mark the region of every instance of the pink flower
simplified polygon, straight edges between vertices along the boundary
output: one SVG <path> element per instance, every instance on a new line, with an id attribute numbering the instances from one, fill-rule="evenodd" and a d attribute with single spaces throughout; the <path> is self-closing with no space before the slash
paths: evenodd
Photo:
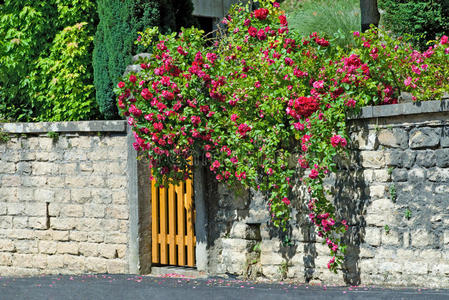
<path id="1" fill-rule="evenodd" d="M 269 13 L 268 9 L 264 8 L 261 8 L 254 11 L 254 13 L 255 17 L 260 20 L 262 20 L 266 19 Z"/>
<path id="2" fill-rule="evenodd" d="M 288 24 L 287 19 L 285 15 L 280 15 L 279 18 L 280 24 L 283 26 L 287 26 Z"/>
<path id="3" fill-rule="evenodd" d="M 257 29 L 254 27 L 250 26 L 248 29 L 248 32 L 251 37 L 256 37 L 256 36 L 258 33 Z"/>
<path id="4" fill-rule="evenodd" d="M 345 106 L 355 108 L 356 104 L 356 101 L 353 99 L 352 98 L 348 99 L 345 103 Z"/>
<path id="5" fill-rule="evenodd" d="M 285 63 L 290 66 L 293 65 L 293 60 L 291 58 L 287 57 L 285 59 Z"/>
<path id="6" fill-rule="evenodd" d="M 134 75 L 130 75 L 129 77 L 129 81 L 133 83 L 135 83 L 137 81 L 137 77 Z"/>
<path id="7" fill-rule="evenodd" d="M 335 262 L 335 257 L 332 257 L 329 261 L 327 265 L 328 269 L 331 269 L 332 265 L 333 266 Z"/>
<path id="8" fill-rule="evenodd" d="M 191 116 L 191 121 L 193 125 L 197 126 L 201 121 L 200 117 L 198 116 Z"/>
<path id="9" fill-rule="evenodd" d="M 353 34 L 354 37 L 359 37 L 360 35 L 361 34 L 357 31 L 353 32 Z"/>
<path id="10" fill-rule="evenodd" d="M 320 80 L 321 81 L 316 81 L 313 83 L 313 87 L 316 89 L 320 89 L 324 88 L 324 81 Z"/>
<path id="11" fill-rule="evenodd" d="M 240 117 L 236 114 L 232 114 L 231 116 L 231 120 L 234 122 Z"/>
<path id="12" fill-rule="evenodd" d="M 282 200 L 284 204 L 289 205 L 291 204 L 290 200 L 286 197 L 285 196 Z"/>
<path id="13" fill-rule="evenodd" d="M 234 156 L 235 157 L 233 157 L 230 159 L 233 164 L 236 164 L 238 162 L 238 158 Z"/>
<path id="14" fill-rule="evenodd" d="M 304 125 L 302 123 L 298 122 L 293 124 L 295 129 L 298 130 L 302 130 L 300 131 L 304 130 Z"/>
<path id="15" fill-rule="evenodd" d="M 254 87 L 259 88 L 261 87 L 260 81 L 256 81 L 254 85 Z"/>
<path id="16" fill-rule="evenodd" d="M 257 36 L 259 40 L 265 40 L 266 38 L 266 34 L 264 30 L 262 29 L 261 29 L 257 32 Z"/>
<path id="17" fill-rule="evenodd" d="M 309 178 L 314 179 L 316 179 L 318 177 L 319 173 L 316 169 L 312 169 L 309 175 Z"/>
<path id="18" fill-rule="evenodd" d="M 244 123 L 242 124 L 240 124 L 237 131 L 241 136 L 241 137 L 245 137 L 248 131 L 251 131 L 251 127 Z"/>
<path id="19" fill-rule="evenodd" d="M 273 7 L 278 8 L 280 7 L 280 4 L 277 2 L 273 2 Z"/>
<path id="20" fill-rule="evenodd" d="M 449 39 L 448 36 L 444 35 L 441 37 L 440 44 L 445 45 L 443 44 L 447 44 L 449 43 Z"/>
<path id="21" fill-rule="evenodd" d="M 411 82 L 412 84 L 412 79 L 410 76 L 408 77 L 404 80 L 404 84 L 407 86 L 410 86 Z"/>
<path id="22" fill-rule="evenodd" d="M 331 137 L 331 143 L 334 148 L 340 145 L 343 147 L 345 147 L 347 144 L 347 142 L 345 138 L 340 136 L 341 135 L 333 135 L 335 136 Z"/>
<path id="23" fill-rule="evenodd" d="M 122 82 L 120 82 L 117 84 L 118 88 L 122 88 L 125 87 L 125 83 L 121 81 Z"/>
<path id="24" fill-rule="evenodd" d="M 244 24 L 244 26 L 249 26 L 251 22 L 249 19 L 245 19 Z"/>

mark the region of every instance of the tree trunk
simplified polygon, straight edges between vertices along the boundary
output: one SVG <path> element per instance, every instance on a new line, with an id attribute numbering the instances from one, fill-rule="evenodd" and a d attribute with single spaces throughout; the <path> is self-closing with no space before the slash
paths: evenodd
<path id="1" fill-rule="evenodd" d="M 377 0 L 360 0 L 361 18 L 361 26 L 362 32 L 364 32 L 369 29 L 371 24 L 375 25 L 377 27 L 379 23 L 380 17 L 379 10 L 378 12 Z"/>

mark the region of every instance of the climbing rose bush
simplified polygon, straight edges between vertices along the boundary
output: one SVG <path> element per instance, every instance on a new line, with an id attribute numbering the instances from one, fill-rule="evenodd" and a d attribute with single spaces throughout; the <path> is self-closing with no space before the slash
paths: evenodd
<path id="1" fill-rule="evenodd" d="M 347 115 L 368 104 L 384 104 L 397 103 L 400 90 L 421 92 L 427 88 L 419 83 L 428 83 L 437 87 L 427 96 L 440 95 L 447 87 L 447 72 L 441 67 L 448 60 L 447 37 L 431 47 L 433 55 L 407 50 L 409 46 L 372 31 L 365 35 L 355 34 L 362 45 L 348 54 L 332 46 L 328 40 L 315 33 L 302 38 L 289 31 L 288 22 L 278 3 L 270 1 L 259 1 L 259 9 L 252 11 L 236 5 L 223 21 L 226 29 L 210 46 L 203 37 L 204 32 L 194 28 L 184 29 L 179 34 L 161 35 L 156 28 L 148 29 L 139 36 L 138 43 L 149 48 L 153 55 L 151 59 L 141 63 L 142 72 L 129 74 L 117 84 L 118 108 L 133 129 L 135 138 L 134 147 L 149 159 L 153 175 L 159 184 L 174 183 L 192 176 L 191 157 L 200 154 L 206 158 L 209 168 L 218 181 L 230 184 L 240 183 L 244 186 L 264 192 L 273 224 L 285 229 L 288 225 L 292 200 L 292 186 L 297 183 L 303 183 L 309 193 L 307 200 L 309 219 L 316 225 L 317 233 L 328 246 L 332 257 L 327 266 L 334 272 L 342 262 L 345 247 L 341 242 L 341 236 L 348 228 L 348 222 L 337 218 L 334 207 L 327 197 L 323 182 L 329 172 L 337 172 L 336 155 L 345 156 L 348 143 L 345 121 Z M 425 70 L 438 70 L 437 79 L 430 79 Z M 302 169 L 304 176 L 298 179 L 298 168 Z M 420 74 L 412 70 L 419 63 Z"/>

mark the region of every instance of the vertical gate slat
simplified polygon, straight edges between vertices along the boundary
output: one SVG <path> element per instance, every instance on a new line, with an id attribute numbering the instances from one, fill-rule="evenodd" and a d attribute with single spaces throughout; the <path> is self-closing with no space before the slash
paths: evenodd
<path id="1" fill-rule="evenodd" d="M 155 263 L 159 263 L 159 251 L 158 230 L 159 226 L 158 211 L 158 203 L 159 201 L 157 193 L 157 188 L 154 181 L 153 181 L 151 185 L 151 195 L 152 207 L 152 262 Z"/>
<path id="2" fill-rule="evenodd" d="M 194 218 L 193 209 L 193 195 L 192 180 L 187 178 L 186 183 L 186 192 L 185 196 L 188 202 L 187 209 L 187 249 L 188 247 L 187 254 L 187 266 L 194 266 L 195 262 L 194 253 L 195 246 L 194 237 L 194 223 L 193 216 Z"/>
<path id="3" fill-rule="evenodd" d="M 176 202 L 175 191 L 175 187 L 172 185 L 169 186 L 168 194 L 169 220 L 169 233 L 168 237 L 169 249 L 169 262 L 171 265 L 175 265 L 176 263 L 176 210 L 175 212 L 176 207 L 175 200 Z"/>
<path id="4" fill-rule="evenodd" d="M 176 189 L 178 197 L 177 210 L 178 208 L 178 218 L 177 222 L 178 230 L 177 242 L 178 246 L 178 264 L 182 266 L 186 265 L 185 254 L 185 241 L 184 243 L 185 235 L 185 225 L 184 219 L 185 221 L 184 200 L 184 182 L 180 182 Z"/>
<path id="5" fill-rule="evenodd" d="M 160 260 L 161 264 L 168 264 L 167 254 L 167 213 L 166 215 L 167 204 L 166 189 L 161 187 L 159 190 L 160 194 L 160 223 L 161 227 L 160 234 L 160 239 L 161 255 Z"/>

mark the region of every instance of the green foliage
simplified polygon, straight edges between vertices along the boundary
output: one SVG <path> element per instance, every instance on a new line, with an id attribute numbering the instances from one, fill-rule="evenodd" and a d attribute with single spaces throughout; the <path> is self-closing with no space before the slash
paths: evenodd
<path id="1" fill-rule="evenodd" d="M 427 41 L 436 39 L 449 32 L 449 1 L 445 0 L 379 0 L 379 7 L 384 11 L 381 22 L 385 27 L 393 32 L 397 36 L 409 36 L 415 46 L 419 46 L 422 50 L 427 49 Z"/>
<path id="2" fill-rule="evenodd" d="M 193 10 L 193 6 L 190 0 L 179 1 L 163 0 L 158 1 L 138 0 L 98 0 L 98 12 L 100 20 L 95 38 L 95 47 L 93 56 L 94 78 L 96 93 L 96 98 L 101 112 L 106 119 L 110 119 L 118 117 L 118 113 L 113 88 L 123 74 L 126 68 L 131 62 L 132 55 L 144 48 L 134 46 L 134 42 L 138 37 L 138 32 L 150 27 L 157 26 L 161 26 L 163 32 L 179 30 L 181 26 L 189 25 L 193 23 L 191 13 Z"/>
<path id="3" fill-rule="evenodd" d="M 315 32 L 335 38 L 335 43 L 341 46 L 349 46 L 353 45 L 352 31 L 360 31 L 360 9 L 359 0 L 311 0 L 297 1 L 291 0 L 283 3 L 282 6 L 286 13 L 291 30 L 298 32 L 300 35 L 305 36 Z"/>
<path id="4" fill-rule="evenodd" d="M 49 83 L 38 72 L 39 62 L 53 55 L 51 52 L 59 48 L 53 45 L 54 38 L 65 28 L 83 22 L 87 23 L 85 30 L 91 34 L 94 30 L 96 21 L 95 4 L 87 0 L 53 0 L 49 1 L 37 0 L 27 0 L 23 1 L 6 0 L 0 7 L 0 118 L 9 120 L 30 121 L 41 118 L 42 109 L 34 110 L 32 99 L 38 93 L 48 88 Z M 82 54 L 87 58 L 91 56 L 91 52 L 89 48 Z M 65 95 L 65 91 L 61 90 L 55 95 L 59 97 Z M 53 58 L 58 54 L 54 53 Z"/>
<path id="5" fill-rule="evenodd" d="M 390 185 L 389 188 L 390 200 L 391 198 L 392 202 L 395 202 L 397 198 L 397 196 L 396 187 L 394 183 Z"/>
<path id="6" fill-rule="evenodd" d="M 384 228 L 386 234 L 389 234 L 390 233 L 390 229 L 389 225 L 385 225 Z"/>
<path id="7" fill-rule="evenodd" d="M 404 212 L 404 217 L 408 220 L 410 220 L 412 216 L 412 213 L 410 209 L 408 208 L 406 208 Z"/>
<path id="8" fill-rule="evenodd" d="M 86 120 L 92 119 L 98 114 L 95 99 L 91 62 L 91 56 L 86 54 L 91 53 L 93 42 L 93 37 L 86 29 L 87 23 L 78 23 L 73 26 L 67 27 L 56 35 L 48 57 L 38 58 L 36 69 L 32 74 L 31 79 L 32 84 L 37 90 L 31 99 L 34 107 L 34 111 L 38 113 L 36 119 L 38 121 L 63 121 Z"/>

